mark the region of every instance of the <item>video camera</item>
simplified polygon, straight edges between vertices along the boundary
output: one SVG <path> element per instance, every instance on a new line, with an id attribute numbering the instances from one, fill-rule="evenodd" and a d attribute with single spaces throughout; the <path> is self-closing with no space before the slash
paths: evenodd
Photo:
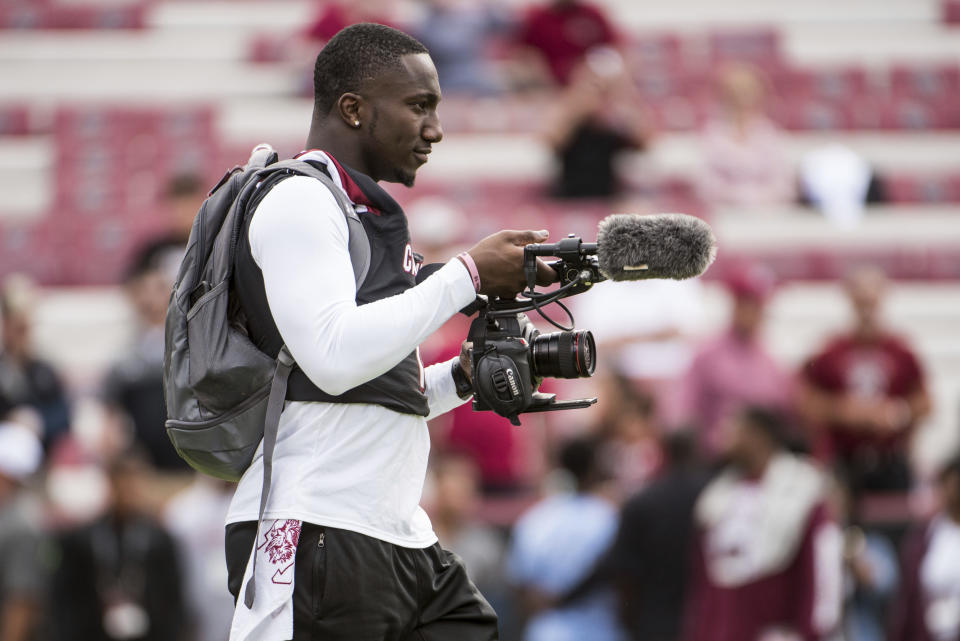
<path id="1" fill-rule="evenodd" d="M 709 226 L 698 218 L 682 214 L 612 214 L 598 223 L 597 243 L 586 243 L 573 234 L 556 243 L 528 245 L 524 250 L 524 269 L 528 288 L 520 300 L 478 299 L 479 316 L 472 323 L 468 337 L 473 343 L 472 363 L 475 410 L 491 410 L 519 424 L 518 414 L 588 407 L 597 402 L 596 398 L 559 401 L 551 394 L 540 393 L 538 389 L 544 377 L 571 378 L 590 377 L 595 370 L 596 353 L 593 335 L 588 330 L 574 330 L 572 313 L 560 300 L 589 290 L 596 282 L 659 279 L 683 280 L 701 275 L 716 258 L 716 240 Z M 559 287 L 549 292 L 535 292 L 537 257 L 555 257 L 555 261 L 548 263 L 558 274 Z M 561 331 L 542 336 L 523 312 L 535 311 Z M 570 326 L 560 325 L 543 312 L 543 307 L 555 302 L 570 318 Z"/>
<path id="2" fill-rule="evenodd" d="M 472 342 L 472 365 L 474 389 L 473 410 L 478 411 L 491 410 L 507 418 L 515 425 L 520 425 L 518 414 L 590 407 L 597 399 L 556 400 L 556 395 L 538 392 L 544 377 L 569 378 L 591 377 L 596 367 L 596 346 L 590 330 L 574 330 L 572 313 L 559 300 L 585 291 L 606 278 L 600 273 L 596 243 L 586 243 L 572 234 L 558 243 L 529 245 L 524 250 L 524 269 L 527 279 L 527 289 L 520 300 L 511 300 L 478 298 L 478 315 L 471 325 L 467 339 Z M 537 257 L 553 257 L 557 260 L 548 263 L 558 274 L 560 287 L 550 292 L 535 292 Z M 542 317 L 562 331 L 542 335 L 524 312 L 537 310 Z M 571 324 L 568 328 L 559 324 L 544 313 L 543 307 L 556 302 L 568 315 Z"/>

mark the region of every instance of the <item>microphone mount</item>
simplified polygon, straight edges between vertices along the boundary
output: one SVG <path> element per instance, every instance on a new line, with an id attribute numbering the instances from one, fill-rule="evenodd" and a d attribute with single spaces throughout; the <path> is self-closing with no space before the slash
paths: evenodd
<path id="1" fill-rule="evenodd" d="M 581 238 L 570 233 L 567 237 L 556 243 L 527 245 L 524 249 L 524 267 L 528 292 L 533 292 L 536 286 L 537 257 L 554 257 L 559 259 L 548 263 L 558 274 L 560 284 L 565 285 L 576 280 L 581 281 L 582 287 L 566 295 L 572 295 L 586 291 L 595 283 L 606 279 L 599 271 L 599 262 L 597 257 L 598 243 L 584 243 Z"/>
<path id="2" fill-rule="evenodd" d="M 484 310 L 487 317 L 492 319 L 509 317 L 522 312 L 536 311 L 542 318 L 563 331 L 573 330 L 574 319 L 569 309 L 560 301 L 565 298 L 588 291 L 594 284 L 608 279 L 600 272 L 597 254 L 598 243 L 583 242 L 581 238 L 573 234 L 569 235 L 557 243 L 527 245 L 524 249 L 524 270 L 527 282 L 527 290 L 522 293 L 523 299 L 489 299 L 478 297 L 479 307 Z M 546 263 L 557 273 L 559 288 L 545 292 L 536 292 L 537 259 L 541 257 L 553 257 L 557 259 Z M 561 325 L 548 316 L 542 308 L 553 302 L 562 308 L 569 318 L 570 326 Z"/>

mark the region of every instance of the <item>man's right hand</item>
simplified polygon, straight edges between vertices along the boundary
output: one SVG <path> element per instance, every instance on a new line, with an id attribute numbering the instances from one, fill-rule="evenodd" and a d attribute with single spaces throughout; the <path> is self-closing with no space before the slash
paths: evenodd
<path id="1" fill-rule="evenodd" d="M 523 249 L 526 245 L 544 242 L 550 234 L 546 231 L 520 231 L 504 230 L 491 235 L 480 241 L 468 252 L 476 264 L 481 284 L 479 293 L 502 298 L 511 299 L 526 288 L 526 278 L 523 267 Z M 537 285 L 548 285 L 558 280 L 554 270 L 541 260 L 537 258 Z"/>

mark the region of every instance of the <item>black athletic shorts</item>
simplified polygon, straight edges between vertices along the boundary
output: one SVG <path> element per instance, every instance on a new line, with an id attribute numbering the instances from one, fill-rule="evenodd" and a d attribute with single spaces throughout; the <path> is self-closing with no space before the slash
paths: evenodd
<path id="1" fill-rule="evenodd" d="M 425 549 L 404 548 L 351 531 L 303 523 L 295 558 L 294 581 L 294 641 L 496 641 L 499 637 L 496 613 L 470 580 L 460 559 L 437 544 Z M 256 534 L 256 523 L 251 521 L 227 525 L 225 542 L 229 589 L 236 603 Z"/>

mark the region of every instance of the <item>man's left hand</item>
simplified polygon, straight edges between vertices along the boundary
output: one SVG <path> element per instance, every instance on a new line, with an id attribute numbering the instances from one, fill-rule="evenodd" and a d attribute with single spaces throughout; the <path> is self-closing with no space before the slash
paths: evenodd
<path id="1" fill-rule="evenodd" d="M 464 373 L 471 384 L 473 383 L 472 378 L 472 342 L 468 341 L 463 341 L 459 358 L 460 365 Z"/>

